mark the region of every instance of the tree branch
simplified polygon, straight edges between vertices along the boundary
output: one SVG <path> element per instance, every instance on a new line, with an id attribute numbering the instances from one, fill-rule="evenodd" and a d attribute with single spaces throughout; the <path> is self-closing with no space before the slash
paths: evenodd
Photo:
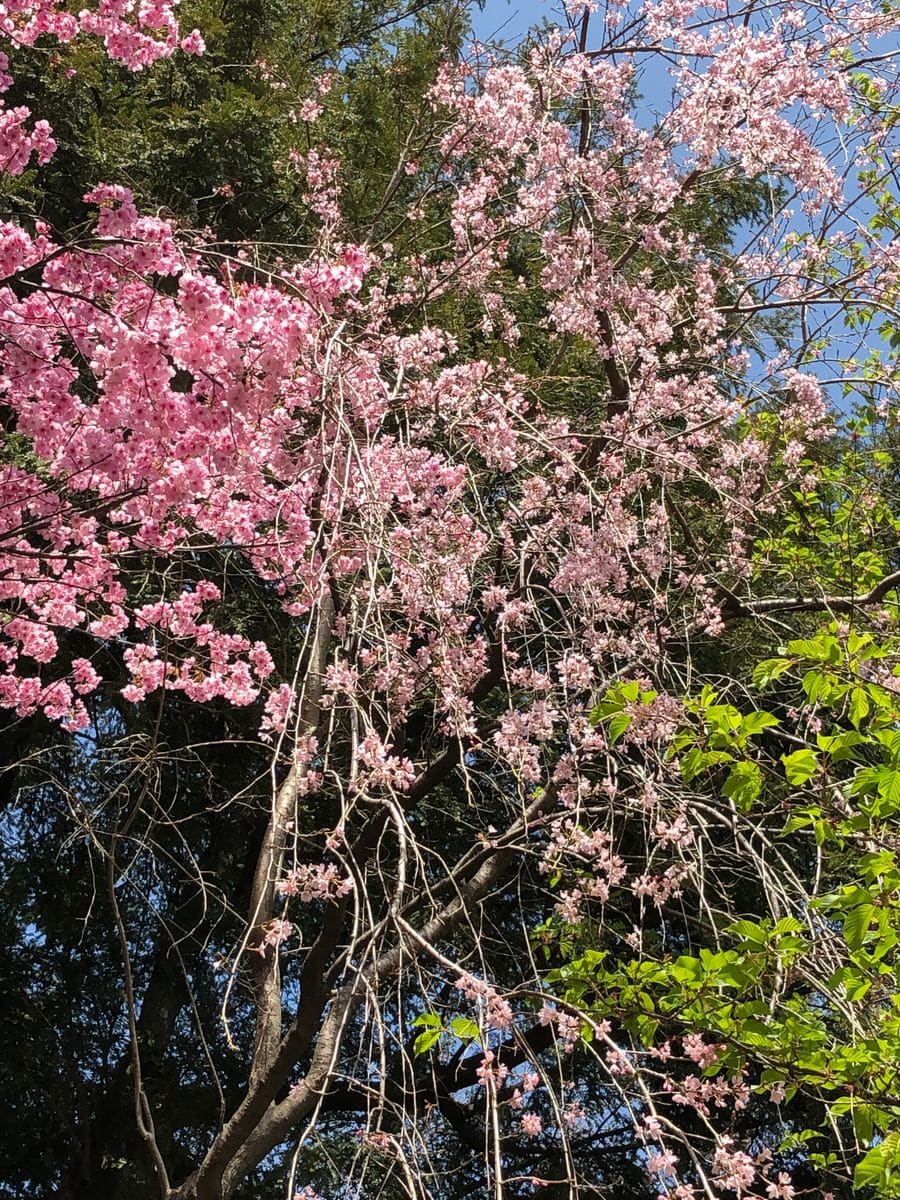
<path id="1" fill-rule="evenodd" d="M 502 847 L 460 888 L 454 901 L 417 931 L 396 914 L 399 936 L 395 945 L 383 953 L 367 971 L 360 970 L 354 979 L 333 996 L 331 1007 L 321 1027 L 307 1076 L 282 1103 L 269 1107 L 284 1074 L 296 1060 L 293 1043 L 298 1036 L 296 1025 L 283 1040 L 268 1077 L 244 1103 L 214 1146 L 201 1173 L 213 1186 L 197 1190 L 197 1200 L 219 1200 L 230 1195 L 241 1179 L 287 1136 L 298 1122 L 315 1110 L 326 1092 L 347 1022 L 371 990 L 450 934 L 476 907 L 503 875 L 515 853 L 511 844 Z M 503 837 L 509 844 L 515 831 L 525 831 L 532 822 L 556 804 L 556 791 L 552 783 L 537 796 Z M 259 1121 L 251 1119 L 262 1103 Z"/>
<path id="2" fill-rule="evenodd" d="M 900 586 L 900 569 L 884 577 L 865 594 L 858 596 L 851 595 L 811 597 L 773 597 L 744 601 L 729 593 L 722 608 L 723 620 L 790 612 L 816 612 L 851 613 L 859 609 L 880 603 L 890 591 Z"/>
<path id="3" fill-rule="evenodd" d="M 299 786 L 308 769 L 306 762 L 300 765 L 294 764 L 277 793 L 257 861 L 251 893 L 248 921 L 250 935 L 266 926 L 274 914 L 275 884 L 285 850 L 287 824 L 294 814 Z M 256 1011 L 256 1040 L 250 1077 L 251 1083 L 264 1077 L 269 1069 L 281 1037 L 281 982 L 277 946 L 261 946 L 254 965 L 254 984 Z M 298 736 L 308 735 L 317 727 L 321 709 L 322 682 L 327 664 L 335 616 L 335 607 L 331 595 L 326 592 L 316 608 L 315 631 L 307 665 L 299 716 Z"/>

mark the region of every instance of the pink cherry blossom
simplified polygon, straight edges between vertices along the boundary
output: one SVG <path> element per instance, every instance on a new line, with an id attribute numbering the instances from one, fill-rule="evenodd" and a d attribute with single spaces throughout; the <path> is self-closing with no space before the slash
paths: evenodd
<path id="1" fill-rule="evenodd" d="M 539 1135 L 542 1131 L 542 1121 L 539 1115 L 530 1112 L 524 1114 L 520 1121 L 520 1127 L 525 1135 L 529 1137 L 534 1137 Z"/>

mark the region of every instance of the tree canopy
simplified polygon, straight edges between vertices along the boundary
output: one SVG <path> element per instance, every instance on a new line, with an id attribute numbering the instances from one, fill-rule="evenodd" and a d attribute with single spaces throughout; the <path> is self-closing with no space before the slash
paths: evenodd
<path id="1" fill-rule="evenodd" d="M 348 0 L 184 6 L 106 0 L 81 12 L 47 0 L 16 0 L 2 9 L 0 292 L 0 721 L 0 1018 L 3 1028 L 0 1195 L 39 1200 L 365 1200 L 729 1198 L 900 1197 L 900 660 L 896 390 L 898 378 L 897 7 L 891 3 L 572 3 L 513 48 L 479 45 L 459 4 Z"/>

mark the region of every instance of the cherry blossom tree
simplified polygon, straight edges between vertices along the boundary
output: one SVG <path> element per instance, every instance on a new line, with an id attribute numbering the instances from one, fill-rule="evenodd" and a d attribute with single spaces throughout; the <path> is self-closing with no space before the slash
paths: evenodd
<path id="1" fill-rule="evenodd" d="M 168 1200 L 226 1200 L 240 1194 L 450 1196 L 461 1155 L 463 1188 L 489 1195 L 791 1196 L 844 1194 L 854 1179 L 894 1195 L 896 992 L 893 952 L 894 865 L 858 858 L 893 852 L 892 807 L 854 810 L 850 796 L 894 788 L 893 761 L 870 761 L 895 735 L 896 544 L 865 516 L 891 507 L 873 476 L 834 473 L 842 435 L 835 397 L 854 391 L 871 410 L 865 430 L 889 423 L 899 254 L 893 232 L 896 12 L 877 5 L 576 5 L 511 57 L 481 47 L 444 63 L 428 91 L 432 125 L 401 152 L 377 216 L 402 184 L 412 189 L 402 237 L 352 239 L 343 219 L 341 157 L 316 131 L 342 90 L 324 79 L 299 114 L 310 135 L 279 166 L 303 188 L 318 237 L 303 255 L 225 254 L 213 238 L 140 211 L 121 182 L 101 180 L 85 197 L 91 229 L 65 240 L 38 219 L 2 225 L 1 384 L 7 445 L 0 473 L 0 703 L 14 726 L 54 731 L 26 765 L 66 807 L 120 970 L 119 1075 L 138 1142 L 126 1161 L 84 1159 L 90 1194 L 148 1194 Z M 97 37 L 134 71 L 204 46 L 165 6 L 106 3 L 76 16 L 51 3 L 7 5 L 2 32 L 17 53 L 41 38 Z M 12 175 L 54 154 L 53 130 L 19 106 L 0 116 L 4 169 Z M 201 1119 L 172 1116 L 157 1085 L 171 1040 L 193 1038 L 197 1060 L 178 1082 L 214 1098 Z M 724 238 L 704 237 L 711 205 L 741 187 L 764 199 Z M 798 510 L 834 521 L 841 486 L 853 493 L 837 543 L 789 532 Z M 781 707 L 750 702 L 748 662 L 793 637 L 756 680 L 785 689 Z M 672 105 L 651 122 L 636 98 L 648 70 L 671 81 Z M 803 643 L 815 614 L 844 623 Z M 200 1020 L 199 992 L 216 997 L 216 1021 Z M 177 740 L 197 711 L 208 736 Z M 329 1135 L 353 1144 L 329 1167 Z M 61 745 L 72 773 L 55 773 Z"/>

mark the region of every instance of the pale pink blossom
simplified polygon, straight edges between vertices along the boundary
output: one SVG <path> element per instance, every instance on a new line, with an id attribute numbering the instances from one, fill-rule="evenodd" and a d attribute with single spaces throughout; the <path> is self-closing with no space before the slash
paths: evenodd
<path id="1" fill-rule="evenodd" d="M 520 1126 L 524 1134 L 529 1137 L 533 1137 L 539 1135 L 542 1131 L 542 1121 L 539 1115 L 530 1112 L 524 1114 L 520 1121 Z"/>

